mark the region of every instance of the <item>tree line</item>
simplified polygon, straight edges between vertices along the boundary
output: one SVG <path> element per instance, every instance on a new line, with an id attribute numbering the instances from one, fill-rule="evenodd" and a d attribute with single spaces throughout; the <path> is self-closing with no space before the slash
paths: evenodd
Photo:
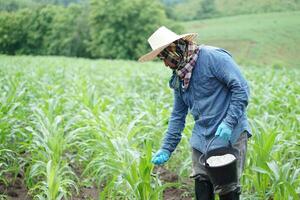
<path id="1" fill-rule="evenodd" d="M 51 4 L 67 6 L 70 4 L 75 3 L 84 3 L 88 1 L 89 0 L 0 0 L 0 11 L 7 11 L 11 12 L 24 8 L 32 8 L 44 5 Z"/>
<path id="2" fill-rule="evenodd" d="M 87 3 L 75 4 L 67 5 L 69 6 L 44 4 L 36 7 L 21 9 L 12 12 L 4 11 L 0 11 L 0 53 L 14 55 L 19 54 L 42 55 L 58 55 L 95 58 L 124 59 L 137 59 L 141 54 L 150 50 L 146 40 L 155 29 L 162 25 L 166 25 L 176 31 L 181 31 L 181 27 L 177 25 L 172 21 L 167 18 L 162 4 L 157 0 L 153 1 L 135 0 L 91 0 Z"/>

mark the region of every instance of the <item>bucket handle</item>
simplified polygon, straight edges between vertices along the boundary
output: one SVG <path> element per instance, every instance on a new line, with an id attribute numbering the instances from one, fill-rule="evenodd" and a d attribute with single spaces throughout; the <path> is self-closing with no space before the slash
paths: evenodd
<path id="1" fill-rule="evenodd" d="M 207 165 L 206 161 L 207 159 L 207 154 L 208 150 L 212 143 L 218 136 L 219 135 L 215 135 L 209 142 L 207 146 L 204 155 L 205 153 L 205 164 Z M 232 144 L 230 140 L 228 140 L 228 145 L 231 149 L 232 145 Z"/>

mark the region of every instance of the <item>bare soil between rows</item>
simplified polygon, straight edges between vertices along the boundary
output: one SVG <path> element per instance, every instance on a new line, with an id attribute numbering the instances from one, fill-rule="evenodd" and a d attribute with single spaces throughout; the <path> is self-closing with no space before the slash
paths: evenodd
<path id="1" fill-rule="evenodd" d="M 26 187 L 22 176 L 20 174 L 16 179 L 7 186 L 1 183 L 0 184 L 0 194 L 7 196 L 9 200 L 32 200 L 28 193 L 28 189 Z M 192 200 L 192 196 L 191 192 L 190 187 L 192 187 L 192 182 L 183 183 L 183 187 L 177 188 L 173 187 L 165 189 L 163 196 L 164 196 L 164 200 Z M 70 199 L 75 200 L 79 200 L 92 199 L 99 200 L 99 193 L 101 189 L 94 187 L 81 187 L 78 195 L 75 195 Z M 167 170 L 163 167 L 155 167 L 154 172 L 159 178 L 162 182 L 166 182 L 177 183 L 178 181 L 178 175 L 175 174 Z"/>

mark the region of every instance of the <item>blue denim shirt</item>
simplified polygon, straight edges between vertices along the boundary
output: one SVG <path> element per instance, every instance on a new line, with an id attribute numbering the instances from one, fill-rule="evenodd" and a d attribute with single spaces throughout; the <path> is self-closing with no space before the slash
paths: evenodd
<path id="1" fill-rule="evenodd" d="M 237 65 L 229 53 L 223 49 L 215 47 L 202 45 L 200 49 L 197 61 L 192 73 L 189 86 L 185 92 L 182 86 L 182 81 L 174 72 L 170 82 L 170 87 L 174 89 L 174 105 L 169 121 L 168 128 L 163 141 L 162 148 L 167 150 L 173 152 L 181 139 L 181 134 L 185 126 L 185 121 L 188 110 L 192 115 L 195 121 L 190 142 L 191 146 L 205 154 L 207 144 L 214 136 L 218 126 L 222 122 L 224 122 L 233 129 L 232 136 L 230 140 L 233 145 L 243 131 L 247 131 L 250 138 L 251 132 L 247 119 L 246 110 L 249 99 L 249 88 L 245 79 L 242 75 Z M 210 148 L 212 149 L 228 145 L 228 143 L 220 138 L 215 139 Z"/>

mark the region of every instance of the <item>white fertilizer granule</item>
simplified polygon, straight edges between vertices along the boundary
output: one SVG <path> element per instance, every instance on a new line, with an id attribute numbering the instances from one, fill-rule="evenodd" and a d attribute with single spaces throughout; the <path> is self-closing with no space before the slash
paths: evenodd
<path id="1" fill-rule="evenodd" d="M 224 154 L 226 155 L 218 156 L 212 156 L 207 159 L 207 162 L 209 166 L 214 167 L 222 166 L 230 163 L 236 159 L 234 155 L 230 154 Z"/>

